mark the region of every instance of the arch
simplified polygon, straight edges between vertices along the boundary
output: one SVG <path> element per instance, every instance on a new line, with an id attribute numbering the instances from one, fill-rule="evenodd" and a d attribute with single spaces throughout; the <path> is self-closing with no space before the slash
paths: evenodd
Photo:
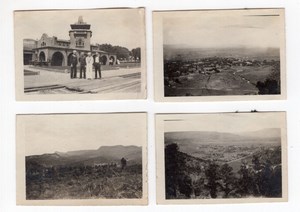
<path id="1" fill-rule="evenodd" d="M 109 65 L 114 65 L 115 63 L 115 57 L 114 56 L 110 56 L 109 59 Z"/>
<path id="2" fill-rule="evenodd" d="M 105 55 L 101 56 L 101 61 L 103 65 L 107 65 L 108 59 L 109 58 Z"/>
<path id="3" fill-rule="evenodd" d="M 39 54 L 39 61 L 41 62 L 45 62 L 46 60 L 46 56 L 44 52 L 42 50 Z"/>
<path id="4" fill-rule="evenodd" d="M 60 52 L 55 52 L 52 56 L 51 65 L 54 66 L 62 66 L 63 64 L 64 59 L 64 55 Z"/>

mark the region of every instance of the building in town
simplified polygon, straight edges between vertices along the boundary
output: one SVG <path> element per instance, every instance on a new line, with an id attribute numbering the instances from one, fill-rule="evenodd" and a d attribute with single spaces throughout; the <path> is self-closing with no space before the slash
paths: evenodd
<path id="1" fill-rule="evenodd" d="M 91 25 L 84 22 L 82 16 L 78 17 L 78 22 L 70 25 L 71 29 L 69 31 L 70 40 L 65 40 L 59 39 L 54 36 L 51 37 L 44 33 L 39 40 L 27 39 L 23 39 L 23 51 L 24 65 L 31 64 L 40 64 L 52 66 L 67 66 L 71 63 L 69 61 L 74 49 L 76 50 L 78 55 L 82 52 L 87 53 L 91 51 L 94 55 L 97 51 L 100 55 L 102 60 L 103 65 L 115 65 L 117 60 L 116 55 L 114 54 L 103 51 L 101 51 L 97 45 L 91 44 L 92 31 L 90 30 Z"/>

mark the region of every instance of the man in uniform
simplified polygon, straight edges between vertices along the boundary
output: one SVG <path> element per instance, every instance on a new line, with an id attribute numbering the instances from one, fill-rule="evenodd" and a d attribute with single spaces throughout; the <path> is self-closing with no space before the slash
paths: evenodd
<path id="1" fill-rule="evenodd" d="M 74 78 L 78 77 L 77 76 L 77 68 L 78 60 L 76 52 L 76 50 L 74 50 L 70 60 L 71 72 L 71 79 Z"/>
<path id="2" fill-rule="evenodd" d="M 86 76 L 86 58 L 83 52 L 82 52 L 79 59 L 80 67 L 80 78 L 82 78 L 82 76 L 85 80 Z"/>

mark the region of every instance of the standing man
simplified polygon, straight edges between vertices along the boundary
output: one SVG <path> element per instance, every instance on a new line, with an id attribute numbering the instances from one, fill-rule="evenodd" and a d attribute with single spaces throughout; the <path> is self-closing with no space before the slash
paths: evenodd
<path id="1" fill-rule="evenodd" d="M 76 53 L 76 50 L 73 50 L 73 53 L 70 60 L 71 72 L 71 79 L 74 78 L 78 77 L 77 76 L 77 67 L 78 61 Z"/>
<path id="2" fill-rule="evenodd" d="M 80 78 L 82 78 L 82 74 L 84 79 L 86 78 L 86 58 L 83 52 L 82 51 L 79 59 L 80 67 Z"/>
<path id="3" fill-rule="evenodd" d="M 98 52 L 97 51 L 95 58 L 94 64 L 95 70 L 95 79 L 97 79 L 97 73 L 99 73 L 99 79 L 101 79 L 101 67 L 100 56 Z"/>
<path id="4" fill-rule="evenodd" d="M 92 71 L 93 67 L 94 59 L 91 55 L 91 52 L 89 52 L 87 57 L 86 58 L 86 78 L 89 80 L 93 79 L 92 78 Z"/>

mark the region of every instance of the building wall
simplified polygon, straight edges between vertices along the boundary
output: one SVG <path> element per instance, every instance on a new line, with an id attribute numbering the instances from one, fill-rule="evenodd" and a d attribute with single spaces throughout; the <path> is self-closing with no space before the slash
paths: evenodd
<path id="1" fill-rule="evenodd" d="M 73 31 L 71 31 L 69 32 L 70 38 L 70 48 L 75 49 L 81 49 L 85 50 L 90 51 L 91 47 L 91 32 L 86 32 L 86 33 L 84 37 L 81 33 L 81 35 L 77 35 L 77 33 Z M 77 39 L 82 39 L 84 43 L 84 46 L 79 46 L 75 43 L 79 40 Z"/>
<path id="2" fill-rule="evenodd" d="M 74 29 L 69 31 L 70 41 L 58 40 L 57 37 L 49 37 L 45 32 L 38 41 L 31 39 L 24 39 L 23 43 L 24 47 L 23 51 L 24 59 L 24 64 L 28 64 L 31 61 L 35 60 L 41 62 L 49 62 L 49 65 L 53 64 L 57 65 L 58 64 L 62 66 L 69 66 L 68 59 L 70 54 L 72 54 L 73 50 L 76 50 L 78 57 L 82 52 L 86 54 L 91 51 L 93 55 L 99 52 L 101 57 L 103 57 L 104 65 L 115 65 L 117 60 L 116 55 L 103 52 L 99 51 L 98 47 L 94 45 L 91 45 L 91 40 L 92 32 L 88 29 L 83 31 Z M 80 38 L 83 40 L 84 44 L 83 46 L 78 46 L 75 42 L 79 40 L 77 39 Z M 44 57 L 40 57 L 43 51 Z M 56 58 L 58 61 L 53 62 Z M 56 57 L 59 55 L 61 57 Z"/>
<path id="3" fill-rule="evenodd" d="M 42 61 L 40 56 L 42 51 L 45 55 L 45 60 L 42 60 L 50 63 L 49 64 L 49 65 L 53 65 L 53 59 L 54 61 L 57 57 L 56 58 L 54 54 L 57 54 L 55 55 L 61 54 L 63 58 L 62 61 L 61 66 L 69 66 L 69 56 L 73 53 L 73 49 L 62 49 L 45 47 L 45 48 L 36 50 L 36 54 L 38 55 L 38 61 Z M 108 54 L 104 53 L 100 53 L 100 57 L 106 57 L 102 60 L 106 62 L 102 65 L 115 65 L 116 63 L 117 58 L 116 55 Z M 78 59 L 81 53 L 82 53 L 86 54 L 91 51 L 81 50 L 83 51 L 77 50 L 77 52 L 76 52 Z M 91 53 L 94 55 L 96 54 L 96 51 Z"/>
<path id="4" fill-rule="evenodd" d="M 37 46 L 37 41 L 32 39 L 24 39 L 23 42 L 23 61 L 24 65 L 28 65 L 29 64 L 36 59 L 35 51 L 32 49 L 35 49 Z"/>
<path id="5" fill-rule="evenodd" d="M 38 40 L 37 45 L 38 49 L 39 47 L 48 46 L 55 46 L 56 44 L 54 38 L 55 37 L 50 37 L 46 34 L 44 33 L 41 37 L 41 38 L 42 39 Z"/>

